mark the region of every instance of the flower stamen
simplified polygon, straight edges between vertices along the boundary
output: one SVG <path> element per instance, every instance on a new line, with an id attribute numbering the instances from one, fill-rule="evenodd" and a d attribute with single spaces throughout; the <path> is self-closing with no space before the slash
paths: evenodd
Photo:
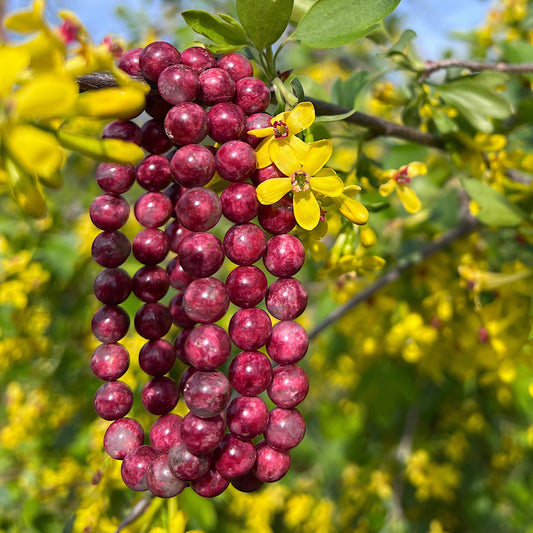
<path id="1" fill-rule="evenodd" d="M 289 130 L 285 122 L 284 122 L 280 120 L 276 120 L 275 122 L 274 120 L 273 126 L 275 138 L 284 138 L 288 137 L 289 133 Z"/>
<path id="2" fill-rule="evenodd" d="M 398 184 L 402 185 L 407 184 L 411 182 L 411 179 L 408 174 L 408 166 L 404 166 L 395 174 L 393 178 Z"/>
<path id="3" fill-rule="evenodd" d="M 291 187 L 293 192 L 304 192 L 310 189 L 309 182 L 310 177 L 308 173 L 302 170 L 295 171 L 290 177 L 291 183 Z"/>

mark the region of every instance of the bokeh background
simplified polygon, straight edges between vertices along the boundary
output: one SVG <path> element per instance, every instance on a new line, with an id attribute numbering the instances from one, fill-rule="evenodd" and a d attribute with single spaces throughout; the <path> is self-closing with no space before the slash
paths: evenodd
<path id="1" fill-rule="evenodd" d="M 490 228 L 464 236 L 358 306 L 314 338 L 303 364 L 312 388 L 301 408 L 308 425 L 306 438 L 292 455 L 292 468 L 284 480 L 247 495 L 232 489 L 212 500 L 201 499 L 188 489 L 171 502 L 158 501 L 124 532 L 289 533 L 394 533 L 523 533 L 532 532 L 533 370 L 529 340 L 532 248 L 530 232 Z M 90 246 L 97 231 L 90 222 L 87 208 L 100 192 L 94 180 L 95 162 L 73 153 L 66 163 L 64 188 L 49 193 L 49 214 L 38 222 L 23 215 L 0 183 L 0 432 L 0 533 L 113 532 L 142 496 L 125 489 L 119 477 L 120 464 L 104 455 L 101 438 L 109 422 L 96 419 L 91 400 L 100 383 L 91 374 L 88 358 L 97 344 L 90 331 L 91 316 L 99 306 L 92 293 L 92 282 L 99 269 L 91 259 Z M 416 46 L 422 59 L 435 59 L 447 55 L 493 59 L 498 56 L 498 44 L 519 38 L 532 44 L 532 2 L 517 0 L 426 3 L 422 0 L 403 0 L 388 24 L 392 36 L 409 27 L 417 32 Z M 372 215 L 366 246 L 393 267 L 400 258 L 412 258 L 427 242 L 459 223 L 460 202 L 456 189 L 444 186 L 454 168 L 445 158 L 413 144 L 380 140 L 368 146 L 366 154 L 388 170 L 416 160 L 426 161 L 429 173 L 413 185 L 425 206 L 421 213 L 408 217 L 398 202 Z M 230 2 L 99 1 L 47 2 L 47 14 L 53 24 L 59 9 L 74 10 L 97 42 L 110 33 L 121 36 L 126 46 L 139 46 L 162 37 L 184 48 L 195 38 L 176 13 L 190 7 L 234 13 Z M 333 78 L 346 79 L 358 67 L 381 73 L 383 40 L 375 37 L 341 50 L 315 51 L 296 46 L 288 47 L 282 60 L 286 68 L 294 67 L 309 93 L 328 100 Z M 347 273 L 331 262 L 309 258 L 299 277 L 309 289 L 310 305 L 300 322 L 310 330 L 380 274 L 362 265 Z M 361 110 L 394 120 L 405 100 L 402 75 L 378 76 L 357 99 Z M 125 380 L 137 394 L 132 414 L 149 427 L 153 417 L 144 413 L 138 397 L 145 380 L 134 358 Z M 341 139 L 348 131 L 333 131 L 337 136 L 333 166 L 348 174 L 358 147 Z M 144 341 L 132 333 L 123 342 L 133 355 Z M 333 222 L 325 242 L 333 249 L 342 226 Z M 132 216 L 124 231 L 131 239 L 139 229 Z M 29 3 L 10 1 L 1 3 L 4 13 Z M 139 303 L 133 296 L 123 305 L 133 317 Z M 531 149 L 532 137 L 527 130 L 520 141 Z M 132 274 L 137 267 L 132 261 L 125 266 Z M 487 169 L 496 175 L 500 170 L 494 165 Z M 176 412 L 185 412 L 181 401 Z"/>

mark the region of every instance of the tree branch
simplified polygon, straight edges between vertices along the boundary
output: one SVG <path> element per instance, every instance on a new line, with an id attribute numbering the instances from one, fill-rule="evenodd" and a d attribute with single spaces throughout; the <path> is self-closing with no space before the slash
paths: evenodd
<path id="1" fill-rule="evenodd" d="M 148 509 L 154 497 L 153 493 L 148 493 L 147 495 L 137 502 L 137 503 L 126 517 L 122 521 L 114 533 L 119 533 L 126 527 L 131 524 L 143 515 Z"/>
<path id="2" fill-rule="evenodd" d="M 313 329 L 308 334 L 310 340 L 317 336 L 321 332 L 340 318 L 349 311 L 367 299 L 380 289 L 398 280 L 403 273 L 410 268 L 421 263 L 421 262 L 435 253 L 443 249 L 454 241 L 471 233 L 480 226 L 478 222 L 473 216 L 467 214 L 456 227 L 451 229 L 424 247 L 416 258 L 408 259 L 399 262 L 397 266 L 383 275 L 374 282 L 363 289 L 342 305 L 338 307 L 327 317 Z"/>
<path id="3" fill-rule="evenodd" d="M 437 148 L 444 149 L 444 144 L 441 139 L 431 134 L 377 117 L 376 117 L 356 111 L 351 115 L 343 120 L 345 122 L 366 128 L 376 136 L 386 136 L 398 138 L 412 142 Z M 335 115 L 348 113 L 351 110 L 338 105 L 309 97 L 304 98 L 304 100 L 312 103 L 315 108 L 316 115 L 320 116 L 325 115 Z"/>
<path id="4" fill-rule="evenodd" d="M 445 59 L 441 60 L 427 61 L 425 63 L 426 68 L 417 81 L 422 82 L 426 79 L 433 73 L 439 70 L 457 67 L 467 69 L 473 71 L 483 71 L 488 70 L 509 73 L 533 73 L 533 63 L 522 63 L 510 64 L 501 62 L 497 63 L 490 63 L 478 61 L 473 61 L 461 59 Z"/>
<path id="5" fill-rule="evenodd" d="M 399 138 L 408 141 L 424 145 L 442 149 L 444 145 L 441 139 L 431 134 L 427 133 L 399 124 L 394 123 L 380 118 L 361 113 L 356 111 L 343 121 L 365 128 L 377 136 L 385 136 Z M 81 91 L 95 90 L 103 88 L 113 87 L 117 85 L 115 78 L 109 72 L 98 72 L 81 76 L 77 79 Z M 314 104 L 316 114 L 319 116 L 326 115 L 347 114 L 351 110 L 332 103 L 309 97 L 304 99 Z M 145 82 L 144 78 L 133 78 Z"/>

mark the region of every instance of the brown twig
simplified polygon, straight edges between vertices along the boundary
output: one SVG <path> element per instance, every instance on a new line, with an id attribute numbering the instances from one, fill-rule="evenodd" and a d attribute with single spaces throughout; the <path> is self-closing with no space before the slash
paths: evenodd
<path id="1" fill-rule="evenodd" d="M 126 517 L 122 521 L 114 533 L 120 533 L 124 528 L 132 523 L 142 516 L 146 512 L 150 505 L 154 497 L 153 494 L 149 493 L 137 503 Z"/>
<path id="2" fill-rule="evenodd" d="M 345 122 L 366 128 L 376 136 L 385 136 L 398 138 L 412 142 L 437 148 L 444 148 L 444 144 L 441 139 L 431 134 L 402 125 L 356 111 L 351 115 L 344 119 Z M 348 113 L 350 110 L 332 103 L 313 98 L 307 97 L 304 99 L 314 104 L 316 115 L 320 116 L 325 115 L 336 115 Z"/>
<path id="3" fill-rule="evenodd" d="M 460 59 L 442 59 L 444 60 L 425 61 L 426 68 L 417 81 L 422 82 L 435 72 L 439 70 L 458 67 L 467 69 L 476 72 L 487 70 L 508 73 L 533 73 L 533 63 L 522 63 L 510 64 L 501 62 L 497 63 L 489 63 L 485 62 Z"/>
<path id="4" fill-rule="evenodd" d="M 418 405 L 411 405 L 406 414 L 404 426 L 400 441 L 394 452 L 394 456 L 403 469 L 407 460 L 412 452 L 414 436 L 420 413 Z M 387 522 L 394 524 L 398 521 L 405 521 L 405 516 L 402 504 L 402 500 L 404 489 L 404 480 L 402 472 L 397 472 L 394 477 L 392 485 L 392 504 L 387 517 Z"/>
<path id="5" fill-rule="evenodd" d="M 342 305 L 338 307 L 328 316 L 313 329 L 309 333 L 309 339 L 312 339 L 329 326 L 338 320 L 349 311 L 367 299 L 380 289 L 398 280 L 403 273 L 410 268 L 420 263 L 425 259 L 449 245 L 456 240 L 469 234 L 479 227 L 478 221 L 472 216 L 467 214 L 456 227 L 449 230 L 440 237 L 436 239 L 424 247 L 416 257 L 400 261 L 398 265 L 383 275 L 374 282 L 363 289 Z"/>
<path id="6" fill-rule="evenodd" d="M 443 148 L 443 142 L 436 136 L 399 124 L 394 123 L 380 118 L 361 113 L 356 111 L 343 121 L 365 128 L 375 136 L 384 136 L 393 137 L 428 146 L 439 148 Z M 116 81 L 110 72 L 99 72 L 81 76 L 77 79 L 81 91 L 95 90 L 109 87 L 116 86 Z M 317 116 L 347 114 L 350 110 L 340 106 L 314 98 L 305 98 L 305 100 L 313 103 Z M 137 78 L 141 81 L 145 78 Z"/>

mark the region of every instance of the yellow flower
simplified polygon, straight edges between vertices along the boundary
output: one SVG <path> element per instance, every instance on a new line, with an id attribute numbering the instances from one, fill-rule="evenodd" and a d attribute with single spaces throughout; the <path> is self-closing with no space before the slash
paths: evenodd
<path id="1" fill-rule="evenodd" d="M 402 166 L 399 170 L 387 170 L 382 174 L 382 178 L 388 178 L 388 181 L 380 186 L 379 193 L 383 196 L 388 196 L 395 190 L 406 211 L 410 213 L 417 213 L 421 208 L 421 203 L 416 194 L 410 187 L 409 184 L 412 178 L 427 172 L 426 165 L 420 162 L 414 162 L 410 164 Z"/>
<path id="2" fill-rule="evenodd" d="M 323 168 L 333 152 L 330 140 L 320 140 L 309 145 L 308 150 L 304 157 L 294 151 L 289 143 L 272 143 L 270 150 L 274 164 L 284 173 L 286 177 L 270 179 L 260 184 L 257 188 L 257 197 L 262 204 L 269 205 L 278 201 L 286 194 L 292 191 L 293 197 L 294 214 L 296 221 L 303 229 L 312 230 L 319 224 L 321 216 L 321 210 L 315 194 L 331 197 L 339 196 L 343 190 L 343 182 L 332 169 Z"/>
<path id="3" fill-rule="evenodd" d="M 351 197 L 360 192 L 360 187 L 355 185 L 352 185 L 345 187 L 343 193 L 335 197 L 331 198 L 343 216 L 352 222 L 359 225 L 363 225 L 368 222 L 369 214 L 365 206 Z"/>
<path id="4" fill-rule="evenodd" d="M 248 133 L 260 138 L 264 138 L 262 142 L 256 147 L 257 168 L 264 168 L 272 163 L 273 159 L 270 151 L 272 146 L 279 145 L 290 146 L 299 156 L 303 158 L 308 149 L 308 145 L 295 135 L 311 126 L 315 119 L 315 113 L 313 105 L 309 102 L 304 102 L 299 104 L 292 110 L 279 114 L 272 118 L 271 122 L 272 126 L 248 131 Z"/>

